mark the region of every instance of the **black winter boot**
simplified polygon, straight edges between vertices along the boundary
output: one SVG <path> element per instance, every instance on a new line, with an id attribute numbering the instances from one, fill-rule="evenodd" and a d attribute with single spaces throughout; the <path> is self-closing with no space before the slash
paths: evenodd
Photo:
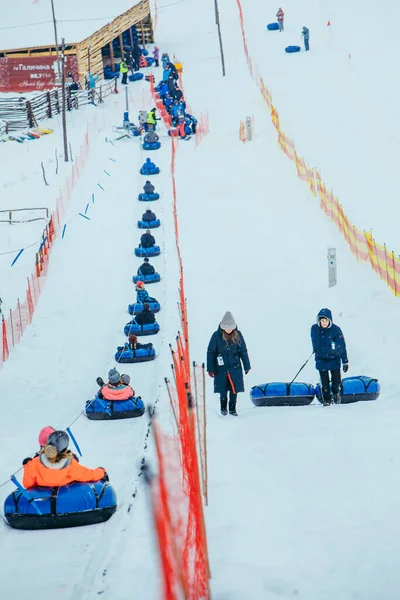
<path id="1" fill-rule="evenodd" d="M 229 402 L 229 414 L 233 416 L 238 416 L 238 414 L 236 411 L 236 402 L 237 402 L 236 398 L 234 399 L 230 399 Z"/>
<path id="2" fill-rule="evenodd" d="M 228 414 L 227 411 L 227 397 L 222 397 L 221 395 L 220 400 L 220 411 L 223 416 L 225 416 Z"/>
<path id="3" fill-rule="evenodd" d="M 339 393 L 333 395 L 333 400 L 335 404 L 340 404 L 341 402 L 341 397 Z"/>

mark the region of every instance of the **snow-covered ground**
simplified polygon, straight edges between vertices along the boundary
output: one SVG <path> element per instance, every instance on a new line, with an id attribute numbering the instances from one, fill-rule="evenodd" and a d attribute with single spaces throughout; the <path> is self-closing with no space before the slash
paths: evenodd
<path id="1" fill-rule="evenodd" d="M 305 600 L 397 600 L 400 580 L 396 560 L 400 548 L 397 509 L 400 498 L 398 440 L 399 393 L 397 381 L 398 301 L 368 266 L 357 263 L 339 234 L 279 148 L 268 111 L 246 65 L 236 3 L 219 0 L 227 75 L 222 79 L 212 2 L 182 2 L 177 6 L 158 3 L 158 45 L 183 61 L 185 92 L 194 115 L 209 110 L 210 132 L 196 149 L 191 141 L 179 144 L 176 165 L 178 207 L 193 360 L 203 362 L 208 341 L 225 311 L 231 309 L 247 342 L 252 366 L 245 388 L 269 381 L 290 381 L 311 352 L 309 331 L 321 306 L 329 306 L 347 338 L 351 374 L 378 377 L 383 389 L 378 402 L 322 408 L 318 403 L 298 408 L 255 409 L 245 393 L 239 398 L 239 418 L 222 418 L 208 379 L 209 507 L 205 510 L 210 556 L 212 597 L 218 600 L 301 598 Z M 337 2 L 287 1 L 285 33 L 266 32 L 265 24 L 275 20 L 276 4 L 252 0 L 243 6 L 250 55 L 271 92 L 285 131 L 310 166 L 319 166 L 358 228 L 373 226 L 378 241 L 396 245 L 396 171 L 392 155 L 399 136 L 393 81 L 384 77 L 395 72 L 396 30 L 400 9 L 389 1 L 387 30 L 375 30 L 382 8 L 377 4 Z M 0 373 L 1 421 L 0 484 L 35 447 L 37 431 L 47 423 L 63 428 L 75 417 L 95 390 L 94 378 L 112 366 L 115 346 L 123 340 L 122 329 L 134 291 L 130 278 L 140 262 L 131 255 L 139 237 L 135 222 L 144 208 L 135 199 L 143 178 L 136 174 L 145 157 L 136 142 L 104 143 L 112 124 L 121 120 L 122 97 L 106 110 L 107 124 L 91 150 L 89 163 L 71 203 L 70 213 L 75 215 L 112 156 L 109 184 L 90 209 L 91 222 L 81 221 L 54 248 L 47 282 L 32 324 Z M 134 422 L 96 423 L 80 418 L 72 428 L 84 450 L 84 464 L 105 466 L 117 491 L 120 509 L 104 526 L 61 531 L 20 533 L 1 525 L 0 580 L 7 595 L 90 600 L 100 595 L 106 600 L 155 600 L 161 597 L 157 559 L 145 492 L 138 476 L 148 418 Z M 163 172 L 153 180 L 163 197 L 154 207 L 164 223 L 155 238 L 163 244 L 162 255 L 153 261 L 164 277 L 151 291 L 163 303 L 159 318 L 162 328 L 154 342 L 159 355 L 154 363 L 130 367 L 133 385 L 147 403 L 156 401 L 160 422 L 169 423 L 168 398 L 162 383 L 170 364 L 168 345 L 179 326 L 176 307 L 178 278 L 172 215 L 169 140 L 163 137 L 163 148 L 152 156 Z M 299 42 L 303 24 L 311 29 L 311 52 L 288 57 L 283 47 Z M 338 248 L 338 286 L 328 289 L 327 247 Z M 254 113 L 255 141 L 242 145 L 238 135 L 240 120 Z M 143 105 L 145 83 L 129 87 L 132 114 Z M 317 375 L 311 360 L 298 379 L 316 383 Z M 62 549 L 42 556 L 37 547 Z M 2 500 L 13 487 L 0 488 Z M 369 49 L 372 34 L 377 48 Z M 27 579 L 18 576 L 22 567 Z"/>

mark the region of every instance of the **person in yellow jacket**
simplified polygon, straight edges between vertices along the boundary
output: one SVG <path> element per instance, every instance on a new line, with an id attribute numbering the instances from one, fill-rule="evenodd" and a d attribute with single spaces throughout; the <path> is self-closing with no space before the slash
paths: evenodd
<path id="1" fill-rule="evenodd" d="M 147 118 L 147 128 L 150 132 L 150 130 L 155 130 L 156 128 L 156 121 L 161 119 L 155 117 L 156 109 L 157 108 L 154 108 L 150 111 L 149 112 Z"/>
<path id="2" fill-rule="evenodd" d="M 125 61 L 123 60 L 121 60 L 120 67 L 120 71 L 122 75 L 122 81 L 121 83 L 126 85 L 127 84 L 128 66 L 127 66 Z"/>

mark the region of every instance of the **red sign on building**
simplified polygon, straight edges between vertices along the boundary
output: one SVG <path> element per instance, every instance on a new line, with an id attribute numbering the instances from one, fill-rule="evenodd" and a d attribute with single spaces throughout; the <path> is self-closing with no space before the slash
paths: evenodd
<path id="1" fill-rule="evenodd" d="M 58 72 L 57 61 L 55 57 L 43 56 L 44 57 L 0 58 L 0 92 L 18 92 L 41 91 L 51 89 L 56 87 L 56 78 L 58 78 Z M 78 80 L 78 62 L 76 56 L 66 56 L 66 75 L 70 70 L 75 80 Z"/>

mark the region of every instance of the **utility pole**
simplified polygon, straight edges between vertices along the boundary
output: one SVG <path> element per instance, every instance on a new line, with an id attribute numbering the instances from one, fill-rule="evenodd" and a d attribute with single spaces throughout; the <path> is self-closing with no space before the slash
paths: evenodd
<path id="1" fill-rule="evenodd" d="M 61 76 L 60 69 L 59 48 L 58 41 L 57 26 L 55 14 L 54 4 L 54 0 L 51 0 L 52 13 L 53 17 L 54 32 L 55 36 L 56 55 L 57 59 L 58 74 L 59 78 Z"/>
<path id="2" fill-rule="evenodd" d="M 67 162 L 69 161 L 68 148 L 67 134 L 66 111 L 66 97 L 65 74 L 65 41 L 62 37 L 62 72 L 61 76 L 62 80 L 62 122 L 63 134 L 64 156 L 64 161 Z"/>
<path id="3" fill-rule="evenodd" d="M 222 73 L 224 77 L 226 73 L 225 68 L 225 64 L 223 46 L 221 30 L 220 23 L 219 13 L 218 0 L 214 0 L 215 16 L 216 25 L 217 25 L 219 41 L 221 58 L 222 72 Z"/>

